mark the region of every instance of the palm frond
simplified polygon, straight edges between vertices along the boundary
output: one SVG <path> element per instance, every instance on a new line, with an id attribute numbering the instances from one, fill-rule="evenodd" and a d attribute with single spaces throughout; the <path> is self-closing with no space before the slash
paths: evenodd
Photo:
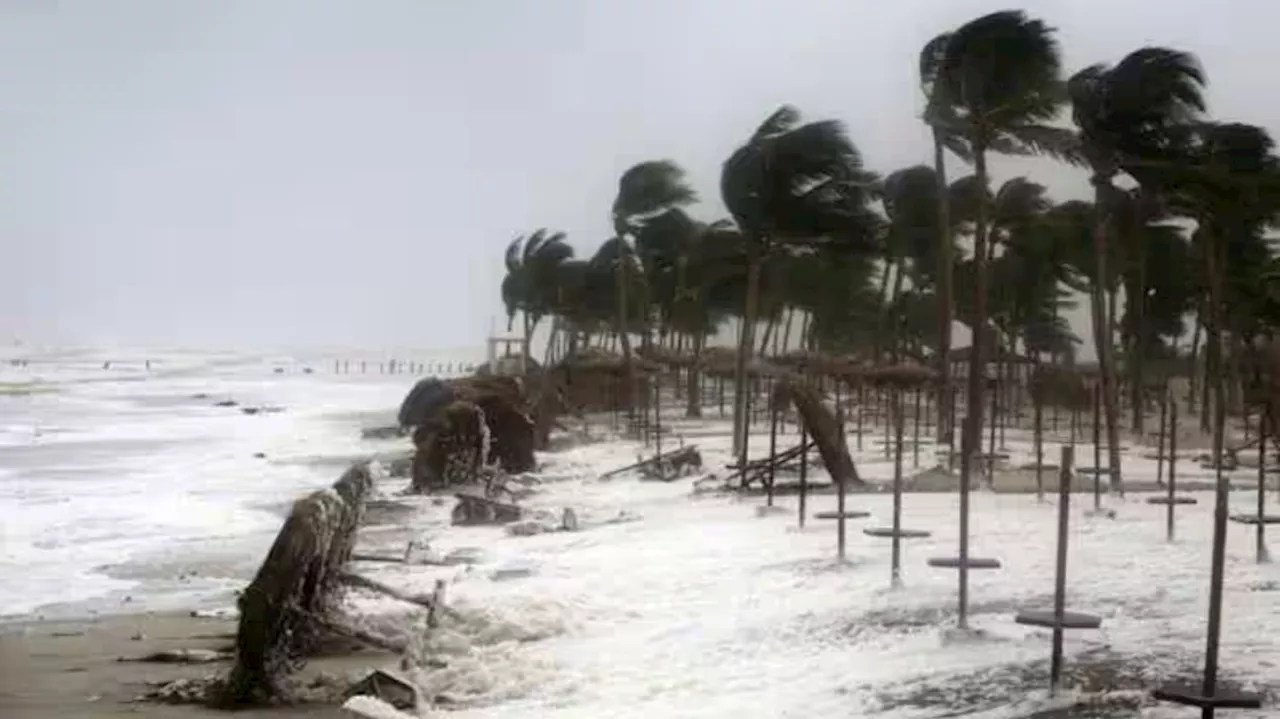
<path id="1" fill-rule="evenodd" d="M 670 159 L 640 163 L 628 169 L 620 178 L 618 191 L 613 208 L 614 222 L 629 223 L 635 218 L 656 213 L 671 207 L 690 204 L 698 198 L 687 182 L 684 170 Z"/>
<path id="2" fill-rule="evenodd" d="M 1059 48 L 1052 28 L 1018 10 L 1007 10 L 982 16 L 958 28 L 952 33 L 937 69 L 936 80 L 946 98 L 960 108 L 976 123 L 986 122 L 993 113 L 1009 114 L 1008 109 L 1018 105 L 1017 115 L 1028 121 L 1050 120 L 1056 112 L 1055 97 L 1059 93 L 1060 59 Z"/>
<path id="3" fill-rule="evenodd" d="M 1001 154 L 1028 156 L 1041 155 L 1079 166 L 1087 165 L 1079 135 L 1069 129 L 1037 124 L 1020 124 L 1007 127 L 1003 133 L 992 141 L 990 149 Z"/>
<path id="4" fill-rule="evenodd" d="M 793 129 L 800 119 L 800 112 L 791 105 L 783 105 L 766 119 L 757 129 L 751 138 L 752 143 L 762 139 L 787 132 Z"/>
<path id="5" fill-rule="evenodd" d="M 504 253 L 504 265 L 509 273 L 515 273 L 519 271 L 522 255 L 522 249 L 524 242 L 524 236 L 518 236 L 509 243 Z"/>

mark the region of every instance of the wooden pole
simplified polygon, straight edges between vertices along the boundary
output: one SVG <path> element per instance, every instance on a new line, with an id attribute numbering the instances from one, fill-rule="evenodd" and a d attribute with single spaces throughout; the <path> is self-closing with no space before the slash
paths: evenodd
<path id="1" fill-rule="evenodd" d="M 1261 415 L 1258 425 L 1258 440 L 1257 513 L 1258 521 L 1256 527 L 1256 563 L 1264 563 L 1267 559 L 1267 552 L 1265 544 L 1265 516 L 1266 442 L 1269 429 L 1265 415 Z"/>
<path id="2" fill-rule="evenodd" d="M 1164 458 L 1166 442 L 1166 433 L 1169 398 L 1169 393 L 1166 387 L 1161 399 L 1161 413 L 1159 427 L 1157 469 L 1157 486 L 1163 484 Z"/>
<path id="3" fill-rule="evenodd" d="M 808 439 L 807 428 L 802 420 L 797 422 L 800 427 L 800 444 L 799 499 L 799 507 L 798 522 L 801 529 L 805 527 L 807 496 L 807 469 L 808 465 L 807 460 L 808 454 L 807 447 Z"/>
<path id="4" fill-rule="evenodd" d="M 770 401 L 770 412 L 771 418 L 770 429 L 769 452 L 770 461 L 768 466 L 767 475 L 767 506 L 772 507 L 774 504 L 774 491 L 776 471 L 776 464 L 774 460 L 777 453 L 776 447 L 778 426 L 778 412 L 776 407 Z"/>
<path id="5" fill-rule="evenodd" d="M 662 437 L 660 413 L 661 409 L 661 372 L 653 373 L 654 380 L 653 403 L 655 448 L 657 456 L 661 457 L 662 453 Z M 656 463 L 656 468 L 660 479 L 666 479 L 665 473 L 661 461 Z"/>
<path id="6" fill-rule="evenodd" d="M 1217 458 L 1215 472 L 1216 481 L 1209 608 L 1202 696 L 1211 697 L 1215 696 L 1218 667 L 1221 624 L 1229 491 L 1223 468 L 1223 457 L 1226 408 L 1222 376 L 1214 378 L 1215 386 L 1213 456 Z M 1202 718 L 1212 719 L 1215 713 L 1213 705 L 1202 709 Z"/>
<path id="7" fill-rule="evenodd" d="M 847 522 L 845 514 L 846 504 L 844 471 L 836 471 L 837 510 L 838 514 L 837 529 L 838 558 L 842 563 L 846 556 L 847 530 Z M 837 404 L 835 415 L 839 435 L 842 439 L 844 435 L 844 418 L 843 413 Z"/>
<path id="8" fill-rule="evenodd" d="M 958 627 L 967 628 L 969 537 L 970 482 L 963 472 L 960 484 L 959 529 L 958 605 Z M 961 444 L 962 462 L 971 461 L 963 458 L 971 456 L 975 448 L 970 447 L 968 439 L 973 433 L 962 427 Z M 973 414 L 966 414 L 963 422 L 968 423 L 973 420 Z M 980 438 L 974 439 L 980 444 Z"/>
<path id="9" fill-rule="evenodd" d="M 1168 542 L 1173 542 L 1175 537 L 1175 522 L 1174 501 L 1176 489 L 1177 436 L 1178 418 L 1178 407 L 1177 398 L 1167 396 L 1166 401 L 1169 407 L 1169 423 L 1168 427 L 1169 443 L 1169 468 L 1167 494 L 1168 500 L 1166 522 L 1166 534 Z"/>
<path id="10" fill-rule="evenodd" d="M 917 387 L 915 391 L 914 402 L 913 433 L 913 468 L 919 468 L 920 435 L 921 419 L 921 404 L 923 392 Z"/>
<path id="11" fill-rule="evenodd" d="M 1056 692 L 1061 677 L 1062 665 L 1066 578 L 1069 532 L 1070 493 L 1074 447 L 1070 445 L 1061 447 L 1058 495 L 1058 529 L 1054 600 L 1054 623 L 1052 639 L 1050 678 L 1050 695 Z"/>
<path id="12" fill-rule="evenodd" d="M 1101 392 L 1101 383 L 1095 383 L 1093 397 L 1093 430 L 1092 434 L 1094 465 L 1093 469 L 1094 483 L 1094 510 L 1101 510 L 1100 478 L 1101 474 L 1100 418 Z"/>
<path id="13" fill-rule="evenodd" d="M 891 554 L 891 582 L 893 587 L 901 587 L 901 529 L 903 462 L 903 404 L 900 390 L 894 390 L 894 400 L 895 450 L 892 524 L 893 532 Z M 916 395 L 917 409 L 919 402 L 919 391 Z M 916 427 L 918 436 L 918 413 Z"/>
<path id="14" fill-rule="evenodd" d="M 1036 459 L 1036 476 L 1037 498 L 1040 502 L 1044 502 L 1043 469 L 1043 426 L 1042 397 L 1043 391 L 1033 392 L 1033 429 Z"/>

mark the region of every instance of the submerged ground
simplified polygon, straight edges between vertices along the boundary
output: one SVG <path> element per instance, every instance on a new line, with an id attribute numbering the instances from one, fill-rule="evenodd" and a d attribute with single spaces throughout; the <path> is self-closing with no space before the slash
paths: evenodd
<path id="1" fill-rule="evenodd" d="M 458 715 L 482 717 L 747 716 L 1079 716 L 1081 702 L 1098 704 L 1099 715 L 1130 716 L 1152 686 L 1198 672 L 1202 660 L 1210 560 L 1211 494 L 1198 492 L 1199 505 L 1178 509 L 1178 540 L 1165 542 L 1163 511 L 1138 494 L 1104 500 L 1115 517 L 1090 515 L 1090 498 L 1074 496 L 1068 606 L 1103 616 L 1103 629 L 1068 636 L 1068 678 L 1075 691 L 1053 701 L 1046 698 L 1048 634 L 1012 623 L 1017 609 L 1049 606 L 1053 585 L 1056 501 L 1038 502 L 1033 495 L 974 493 L 972 530 L 974 553 L 1001 559 L 1001 570 L 972 573 L 971 633 L 955 633 L 955 573 L 926 566 L 926 558 L 955 554 L 957 497 L 952 494 L 907 494 L 903 526 L 933 532 L 904 546 L 904 587 L 890 589 L 889 540 L 865 537 L 860 529 L 890 522 L 889 495 L 849 495 L 849 504 L 872 514 L 851 524 L 847 560 L 835 560 L 835 524 L 811 516 L 835 505 L 831 493 L 812 497 L 806 529 L 797 529 L 796 497 L 779 497 L 780 513 L 762 513 L 763 497 L 694 491 L 697 477 L 653 483 L 628 473 L 603 482 L 597 477 L 649 451 L 634 442 L 612 439 L 545 453 L 529 506 L 555 512 L 571 506 L 582 519 L 582 530 L 516 538 L 495 527 L 451 528 L 448 502 L 399 495 L 405 480 L 380 481 L 384 511 L 362 534 L 362 551 L 399 553 L 415 537 L 443 554 L 464 548 L 479 555 L 480 563 L 446 568 L 364 563 L 358 571 L 410 591 L 430 591 L 436 579 L 447 579 L 450 602 L 483 619 L 455 632 L 449 669 L 421 677 L 429 694 L 452 702 Z M 243 529 L 186 528 L 180 542 L 136 536 L 115 561 L 107 600 L 63 606 L 117 609 L 226 605 L 266 549 L 282 502 L 301 489 L 331 483 L 348 457 L 403 452 L 403 441 L 358 439 L 380 401 L 387 415 L 411 380 L 314 375 L 277 377 L 266 366 L 225 380 L 197 374 L 164 394 L 191 397 L 200 381 L 215 394 L 257 392 L 252 401 L 287 406 L 277 417 L 220 416 L 179 403 L 176 410 L 223 421 L 232 446 L 210 449 L 228 464 L 164 491 L 180 506 L 189 497 L 206 509 L 244 520 Z M 1268 693 L 1272 713 L 1280 691 L 1279 568 L 1254 562 L 1253 529 L 1232 524 L 1228 547 L 1222 662 L 1224 679 Z M 709 472 L 728 463 L 727 422 L 677 422 L 672 434 L 702 449 Z M 413 626 L 403 604 L 354 594 L 351 610 L 377 627 Z M 889 479 L 893 467 L 869 434 L 856 459 L 861 474 L 878 483 Z M 1125 477 L 1152 479 L 1156 466 L 1138 445 L 1126 451 Z M 1252 470 L 1241 470 L 1231 502 L 1237 511 L 1253 511 Z M 171 438 L 154 460 L 175 473 L 192 448 Z M 1011 430 L 1005 441 L 1015 463 L 1030 459 L 1027 434 Z M 6 561 L 14 562 L 27 535 L 6 529 Z M 21 631 L 52 644 L 50 625 L 27 625 Z M 1187 460 L 1178 473 L 1187 480 L 1211 476 Z M 1147 706 L 1144 716 L 1186 716 L 1182 709 Z M 21 508 L 10 485 L 4 500 L 5 521 Z M 0 706 L 21 695 L 22 687 L 0 687 Z M 40 500 L 58 501 L 48 480 Z M 27 481 L 37 481 L 41 466 L 33 460 Z M 78 478 L 63 491 L 93 486 Z M 788 433 L 778 443 L 789 447 L 799 439 Z M 256 446 L 268 456 L 249 465 Z M 762 453 L 767 439 L 759 434 L 752 441 Z M 925 447 L 921 464 L 932 464 L 932 450 Z M 205 582 L 213 565 L 223 577 Z M 0 585 L 19 577 L 9 568 Z M 196 581 L 178 579 L 195 567 Z"/>

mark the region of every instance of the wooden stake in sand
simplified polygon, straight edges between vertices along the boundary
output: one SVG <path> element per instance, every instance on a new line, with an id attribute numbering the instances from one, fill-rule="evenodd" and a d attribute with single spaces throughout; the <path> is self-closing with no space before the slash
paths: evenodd
<path id="1" fill-rule="evenodd" d="M 1050 694 L 1055 693 L 1060 683 L 1063 651 L 1063 630 L 1068 629 L 1093 629 L 1101 626 L 1101 619 L 1095 616 L 1076 612 L 1068 612 L 1065 608 L 1066 577 L 1069 534 L 1070 500 L 1074 446 L 1062 446 L 1061 451 L 1058 496 L 1059 501 L 1054 600 L 1052 611 L 1032 610 L 1019 612 L 1015 617 L 1015 622 L 1023 625 L 1052 628 L 1052 640 L 1050 674 Z"/>

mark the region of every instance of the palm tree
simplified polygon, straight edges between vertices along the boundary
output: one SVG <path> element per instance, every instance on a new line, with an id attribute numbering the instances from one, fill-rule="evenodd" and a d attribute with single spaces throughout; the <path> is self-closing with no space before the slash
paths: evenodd
<path id="1" fill-rule="evenodd" d="M 1268 266 L 1271 254 L 1262 233 L 1280 212 L 1280 160 L 1273 155 L 1274 141 L 1263 128 L 1239 123 L 1206 123 L 1195 126 L 1188 155 L 1189 162 L 1171 172 L 1176 190 L 1173 202 L 1198 223 L 1193 238 L 1198 255 L 1206 259 L 1203 286 L 1207 288 L 1206 339 L 1206 377 L 1214 377 L 1216 417 L 1221 417 L 1226 400 L 1223 379 L 1228 373 L 1239 379 L 1239 363 L 1226 366 L 1223 342 L 1223 331 L 1231 332 L 1232 359 L 1237 361 L 1242 349 L 1240 339 L 1248 324 L 1236 319 L 1237 309 L 1246 310 L 1251 274 L 1249 267 Z M 1225 314 L 1224 306 L 1233 310 Z"/>
<path id="2" fill-rule="evenodd" d="M 646 221 L 668 210 L 693 203 L 697 195 L 687 183 L 683 169 L 670 160 L 641 162 L 624 172 L 619 181 L 619 188 L 613 204 L 611 217 L 618 246 L 615 261 L 617 288 L 618 334 L 621 344 L 630 395 L 629 412 L 634 413 L 634 403 L 638 396 L 638 382 L 635 374 L 629 332 L 631 311 L 628 306 L 628 289 L 635 259 L 630 240 Z"/>
<path id="3" fill-rule="evenodd" d="M 935 37 L 923 47 L 919 57 L 919 79 L 926 103 L 923 119 L 930 128 L 932 138 L 937 226 L 937 263 L 939 268 L 936 295 L 937 303 L 937 350 L 939 383 L 937 436 L 940 440 L 951 437 L 954 418 L 950 369 L 951 331 L 954 314 L 954 246 L 945 156 L 948 149 L 963 161 L 972 162 L 972 151 L 960 129 L 954 104 L 937 85 L 937 75 L 952 34 L 944 33 Z"/>
<path id="4" fill-rule="evenodd" d="M 863 170 L 861 158 L 839 121 L 829 120 L 801 124 L 799 111 L 786 105 L 769 116 L 746 141 L 724 163 L 720 190 L 725 204 L 743 233 L 747 266 L 746 300 L 736 368 L 735 425 L 735 448 L 741 462 L 747 461 L 745 367 L 753 349 L 753 331 L 757 316 L 761 267 L 766 255 L 777 246 L 828 241 L 841 244 L 872 246 L 879 220 L 867 207 L 869 187 L 875 177 Z"/>
<path id="5" fill-rule="evenodd" d="M 1059 50 L 1051 28 L 1019 11 L 1001 11 L 978 18 L 951 32 L 932 52 L 930 96 L 941 107 L 948 108 L 948 126 L 965 139 L 972 153 L 978 186 L 984 190 L 989 186 L 986 156 L 992 151 L 1015 154 L 1045 153 L 1071 160 L 1075 156 L 1071 133 L 1045 124 L 1055 118 L 1062 100 Z M 961 461 L 960 556 L 968 557 L 968 493 L 973 454 L 981 437 L 987 315 L 987 248 L 989 220 L 987 202 L 979 205 L 974 234 L 974 318 L 967 393 L 967 420 L 963 432 Z M 962 566 L 959 572 L 959 621 L 962 626 L 967 622 L 967 569 Z"/>
<path id="6" fill-rule="evenodd" d="M 1193 55 L 1164 48 L 1148 47 L 1132 52 L 1113 67 L 1094 65 L 1077 72 L 1068 82 L 1074 122 L 1078 126 L 1082 152 L 1091 171 L 1091 182 L 1095 189 L 1093 235 L 1094 275 L 1099 278 L 1110 277 L 1108 238 L 1117 191 L 1113 180 L 1122 170 L 1141 182 L 1159 182 L 1160 170 L 1179 157 L 1186 126 L 1206 108 L 1203 98 L 1204 76 Z M 1112 487 L 1119 490 L 1121 481 L 1117 403 L 1111 342 L 1111 331 L 1101 282 L 1094 282 L 1091 300 L 1092 318 L 1106 419 Z"/>
<path id="7" fill-rule="evenodd" d="M 508 331 L 510 331 L 517 311 L 522 311 L 524 318 L 522 352 L 523 370 L 528 371 L 530 356 L 530 342 L 532 333 L 541 319 L 552 312 L 556 303 L 557 266 L 573 257 L 573 248 L 568 245 L 562 232 L 550 232 L 543 227 L 527 237 L 517 237 L 507 247 L 504 258 L 507 273 L 501 285 L 501 293 L 508 317 Z"/>

